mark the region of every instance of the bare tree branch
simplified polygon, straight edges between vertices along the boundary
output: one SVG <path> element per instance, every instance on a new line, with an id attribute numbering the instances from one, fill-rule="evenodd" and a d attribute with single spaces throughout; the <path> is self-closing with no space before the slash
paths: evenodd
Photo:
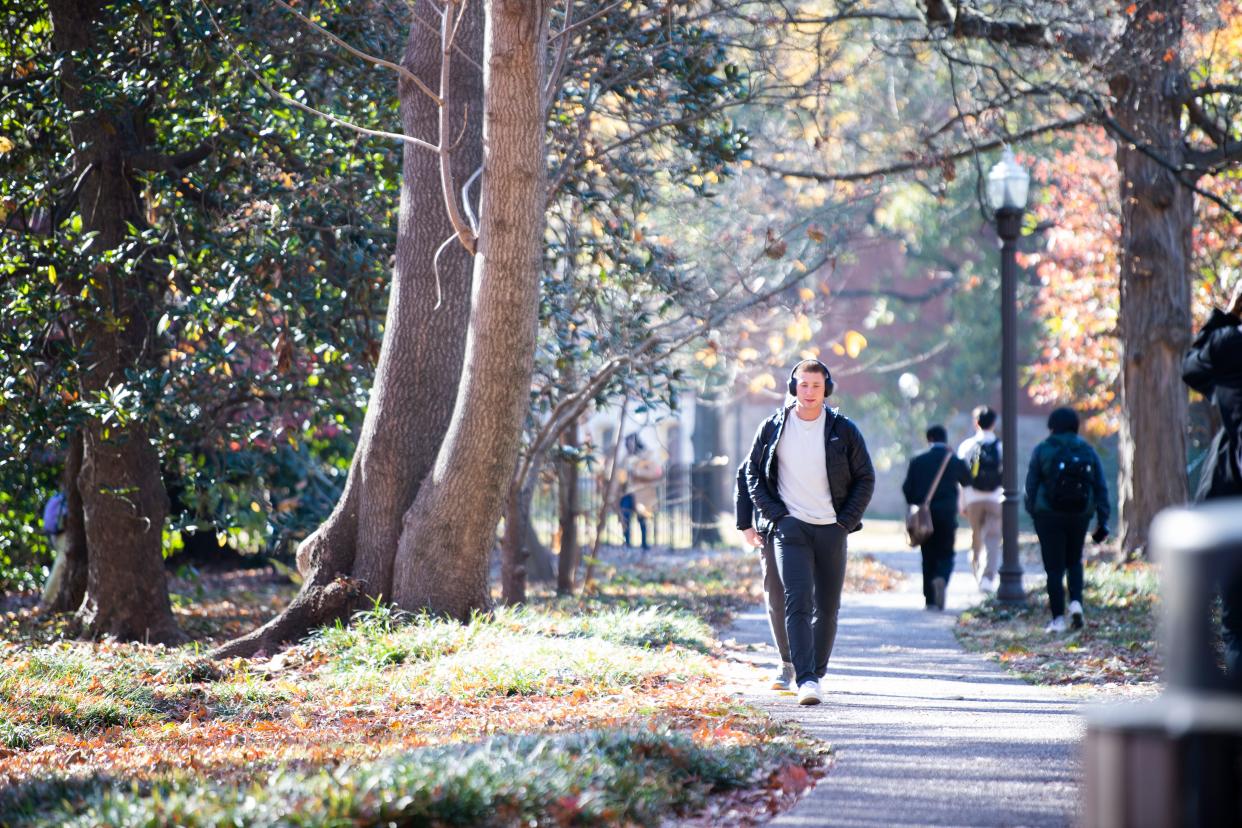
<path id="1" fill-rule="evenodd" d="M 448 2 L 442 13 L 441 30 L 441 61 L 439 107 L 438 117 L 439 143 L 438 151 L 441 186 L 447 215 L 463 247 L 471 256 L 476 253 L 477 237 L 471 226 L 462 215 L 457 198 L 457 189 L 452 170 L 452 148 L 449 144 L 451 131 L 449 99 L 451 91 L 450 82 L 453 44 L 465 10 L 465 0 L 461 2 Z"/>
<path id="2" fill-rule="evenodd" d="M 280 6 L 303 22 L 303 23 L 356 57 L 374 65 L 390 69 L 432 98 L 438 105 L 442 105 L 442 100 L 420 79 L 406 68 L 398 64 L 369 54 L 358 49 L 310 19 L 283 0 L 273 0 Z"/>
<path id="3" fill-rule="evenodd" d="M 1039 126 L 956 150 L 926 155 L 914 160 L 866 170 L 843 173 L 820 172 L 809 170 L 788 169 L 758 161 L 753 162 L 755 167 L 778 175 L 824 182 L 846 182 L 859 181 L 935 167 L 951 160 L 955 160 L 991 150 L 1038 135 L 1072 129 L 1094 121 L 1092 117 L 1086 115 Z"/>

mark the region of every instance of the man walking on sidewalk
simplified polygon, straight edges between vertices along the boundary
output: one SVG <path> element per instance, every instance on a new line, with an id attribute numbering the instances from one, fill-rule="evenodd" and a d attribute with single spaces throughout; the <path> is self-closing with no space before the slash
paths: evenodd
<path id="1" fill-rule="evenodd" d="M 853 422 L 824 404 L 835 388 L 829 370 L 821 361 L 813 359 L 799 362 L 790 373 L 788 389 L 795 402 L 780 409 L 759 426 L 747 463 L 747 485 L 754 506 L 774 539 L 775 556 L 785 596 L 785 626 L 801 704 L 817 704 L 821 701 L 819 679 L 825 674 L 834 643 L 846 565 L 847 534 L 860 528 L 862 516 L 875 488 L 875 474 L 861 433 Z"/>
<path id="2" fill-rule="evenodd" d="M 967 519 L 972 532 L 970 561 L 976 581 L 983 592 L 995 592 L 1001 556 L 1002 524 L 1002 470 L 1003 456 L 1002 445 L 993 431 L 998 414 L 988 406 L 979 406 L 972 411 L 977 429 L 976 434 L 959 444 L 957 454 L 971 469 L 971 482 L 961 490 L 962 512 Z"/>

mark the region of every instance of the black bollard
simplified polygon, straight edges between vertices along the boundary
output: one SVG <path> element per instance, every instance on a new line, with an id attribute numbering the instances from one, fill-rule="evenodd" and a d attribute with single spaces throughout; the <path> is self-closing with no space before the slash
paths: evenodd
<path id="1" fill-rule="evenodd" d="M 1217 585 L 1242 578 L 1242 497 L 1201 506 L 1164 510 L 1151 525 L 1152 558 L 1160 565 L 1163 604 L 1161 641 L 1167 687 L 1161 697 L 1151 702 L 1100 707 L 1088 712 L 1084 756 L 1085 786 L 1085 825 L 1091 828 L 1205 828 L 1209 826 L 1242 826 L 1242 694 L 1235 680 L 1232 684 L 1219 666 L 1216 651 L 1217 633 L 1210 620 Z"/>

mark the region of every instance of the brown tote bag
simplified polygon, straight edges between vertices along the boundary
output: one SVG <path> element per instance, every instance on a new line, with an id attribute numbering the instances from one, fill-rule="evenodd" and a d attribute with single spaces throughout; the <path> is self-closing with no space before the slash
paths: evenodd
<path id="1" fill-rule="evenodd" d="M 929 505 L 932 497 L 935 492 L 953 454 L 951 450 L 946 450 L 946 455 L 922 503 L 917 505 L 910 505 L 906 518 L 906 530 L 909 547 L 917 547 L 924 543 L 933 534 L 933 524 Z"/>

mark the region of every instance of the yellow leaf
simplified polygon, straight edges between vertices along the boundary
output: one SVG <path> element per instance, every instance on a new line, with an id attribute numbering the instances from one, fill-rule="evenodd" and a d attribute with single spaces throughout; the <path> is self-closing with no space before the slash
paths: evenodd
<path id="1" fill-rule="evenodd" d="M 753 394 L 764 390 L 770 390 L 776 388 L 776 381 L 774 377 L 771 373 L 764 373 L 752 378 L 749 384 L 749 389 Z"/>
<path id="2" fill-rule="evenodd" d="M 57 273 L 55 267 L 52 265 L 48 265 L 48 277 L 51 284 L 55 285 L 57 282 Z"/>
<path id="3" fill-rule="evenodd" d="M 0 136 L 0 154 L 4 154 L 13 150 L 15 145 L 10 139 L 5 136 Z"/>
<path id="4" fill-rule="evenodd" d="M 814 291 L 806 287 L 800 287 L 798 291 L 799 297 L 802 301 L 810 301 L 815 297 Z"/>
<path id="5" fill-rule="evenodd" d="M 860 353 L 868 344 L 864 335 L 859 332 L 854 330 L 849 330 L 845 335 L 844 339 L 845 351 L 852 358 L 857 358 Z"/>

